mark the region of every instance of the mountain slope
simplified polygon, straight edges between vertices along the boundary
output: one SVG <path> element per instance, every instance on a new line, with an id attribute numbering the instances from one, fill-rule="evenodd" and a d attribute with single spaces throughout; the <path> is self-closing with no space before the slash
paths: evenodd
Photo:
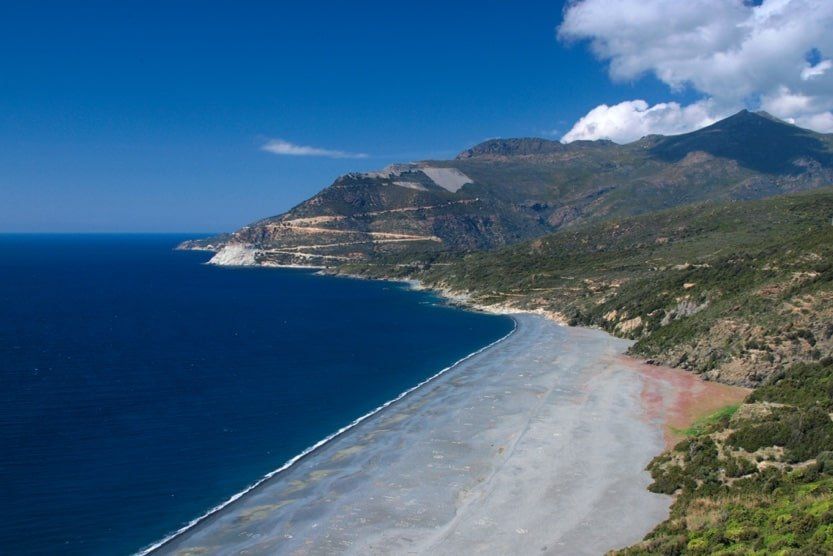
<path id="1" fill-rule="evenodd" d="M 813 160 L 824 166 L 830 167 L 833 163 L 833 154 L 830 150 L 829 138 L 811 131 L 788 124 L 765 113 L 753 113 L 744 110 L 735 115 L 695 132 L 664 138 L 650 149 L 652 154 L 666 161 L 680 161 L 693 152 L 704 152 L 716 157 L 735 160 L 742 166 L 760 172 L 774 174 L 782 173 L 796 175 Z"/>
<path id="2" fill-rule="evenodd" d="M 705 200 L 754 199 L 833 184 L 833 139 L 768 117 L 744 111 L 706 128 L 677 137 L 650 136 L 625 146 L 606 141 L 579 141 L 567 144 L 537 138 L 492 140 L 468 149 L 453 160 L 392 165 L 379 172 L 342 175 L 328 188 L 283 214 L 256 222 L 229 235 L 184 244 L 182 248 L 202 248 L 218 251 L 229 245 L 234 256 L 222 255 L 217 261 L 257 264 L 305 264 L 332 266 L 396 254 L 494 249 L 550 233 L 566 226 L 645 213 Z"/>
<path id="3" fill-rule="evenodd" d="M 522 244 L 487 253 L 427 255 L 345 266 L 344 271 L 374 277 L 417 277 L 429 286 L 468 293 L 472 301 L 484 305 L 505 304 L 524 309 L 540 309 L 561 314 L 570 323 L 597 326 L 617 335 L 637 340 L 630 352 L 641 357 L 703 374 L 708 379 L 754 387 L 779 370 L 793 363 L 817 360 L 833 352 L 833 187 L 816 191 L 746 202 L 696 204 L 647 215 L 572 227 Z"/>

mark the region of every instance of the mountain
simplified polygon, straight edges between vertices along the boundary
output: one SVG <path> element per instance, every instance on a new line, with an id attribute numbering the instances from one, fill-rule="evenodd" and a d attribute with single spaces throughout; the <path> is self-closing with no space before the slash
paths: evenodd
<path id="1" fill-rule="evenodd" d="M 224 264 L 299 264 L 331 266 L 395 255 L 431 252 L 485 250 L 506 246 L 586 222 L 631 216 L 707 200 L 724 201 L 761 198 L 833 184 L 833 136 L 815 133 L 775 119 L 766 114 L 745 111 L 692 133 L 675 136 L 649 136 L 624 146 L 608 141 L 577 141 L 569 144 L 534 138 L 488 140 L 461 153 L 453 160 L 395 164 L 377 172 L 346 174 L 330 186 L 285 213 L 250 224 L 232 234 L 182 244 L 182 248 L 219 251 L 213 262 Z"/>
<path id="2" fill-rule="evenodd" d="M 833 153 L 830 149 L 830 138 L 786 123 L 764 112 L 753 113 L 745 110 L 733 116 L 697 131 L 681 135 L 664 138 L 651 148 L 652 155 L 670 162 L 677 162 L 694 152 L 704 152 L 715 157 L 734 160 L 745 167 L 761 173 L 797 175 L 809 166 L 816 164 L 826 167 L 833 165 Z"/>
<path id="3" fill-rule="evenodd" d="M 341 271 L 370 277 L 417 278 L 430 287 L 466 294 L 471 302 L 483 305 L 501 305 L 556 314 L 569 323 L 601 328 L 615 335 L 637 340 L 630 350 L 637 357 L 699 373 L 708 379 L 749 387 L 757 386 L 786 366 L 833 356 L 833 187 L 759 200 L 725 203 L 705 202 L 644 215 L 572 226 L 546 236 L 490 252 L 429 254 L 345 266 Z"/>
<path id="4" fill-rule="evenodd" d="M 680 433 L 687 437 L 651 462 L 652 491 L 675 495 L 670 516 L 639 543 L 616 554 L 833 554 L 833 214 L 833 136 L 802 129 L 765 114 L 743 111 L 703 129 L 676 136 L 648 136 L 624 146 L 607 141 L 560 142 L 531 138 L 489 140 L 462 152 L 453 160 L 393 165 L 378 172 L 347 175 L 284 214 L 258 221 L 233 233 L 184 244 L 183 248 L 213 250 L 215 264 L 308 264 L 329 267 L 329 271 L 375 278 L 418 278 L 424 285 L 463 296 L 471 304 L 540 311 L 575 325 L 593 326 L 635 341 L 628 352 L 649 362 L 683 368 L 710 380 L 757 388 L 743 404 L 726 408 Z"/>

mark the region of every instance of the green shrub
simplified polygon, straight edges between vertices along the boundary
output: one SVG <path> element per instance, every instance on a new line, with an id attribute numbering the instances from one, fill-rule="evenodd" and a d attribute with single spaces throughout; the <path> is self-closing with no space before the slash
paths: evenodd
<path id="1" fill-rule="evenodd" d="M 826 450 L 819 453 L 816 457 L 819 468 L 820 471 L 829 474 L 833 474 L 833 451 Z"/>
<path id="2" fill-rule="evenodd" d="M 784 409 L 773 414 L 772 420 L 761 423 L 745 423 L 729 436 L 727 443 L 753 453 L 763 447 L 777 446 L 785 448 L 787 460 L 791 462 L 798 462 L 813 458 L 821 452 L 833 448 L 833 423 L 826 411 L 819 407 L 813 407 L 798 409 Z"/>
<path id="3" fill-rule="evenodd" d="M 782 371 L 772 376 L 768 382 L 760 387 L 750 395 L 749 401 L 766 401 L 806 407 L 816 405 L 833 411 L 833 359 L 827 361 L 823 360 L 816 363 L 808 363 L 796 364 L 787 372 Z"/>
<path id="4" fill-rule="evenodd" d="M 727 477 L 735 478 L 744 476 L 752 473 L 757 472 L 757 466 L 751 461 L 745 458 L 730 457 L 727 461 L 724 467 L 725 473 Z"/>

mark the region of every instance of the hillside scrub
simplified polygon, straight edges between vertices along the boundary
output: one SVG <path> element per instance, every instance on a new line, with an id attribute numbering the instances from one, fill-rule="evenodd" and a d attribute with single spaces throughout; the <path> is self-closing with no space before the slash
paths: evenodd
<path id="1" fill-rule="evenodd" d="M 830 391 L 825 387 L 833 378 L 833 361 L 796 365 L 751 395 L 736 411 L 724 410 L 705 420 L 695 433 L 652 461 L 648 468 L 654 480 L 649 488 L 655 492 L 676 495 L 669 519 L 658 526 L 639 544 L 615 553 L 620 555 L 741 554 L 833 554 L 833 422 L 826 410 L 833 402 Z"/>
<path id="2" fill-rule="evenodd" d="M 372 277 L 417 278 L 430 286 L 467 294 L 472 301 L 481 304 L 507 304 L 520 309 L 542 309 L 563 315 L 571 324 L 599 327 L 613 334 L 635 340 L 630 352 L 635 356 L 704 374 L 707 379 L 751 387 L 759 386 L 780 369 L 802 362 L 814 362 L 833 354 L 833 230 L 833 189 L 827 189 L 759 201 L 692 205 L 645 216 L 566 229 L 545 237 L 502 250 L 461 255 L 438 253 L 397 258 L 380 258 L 371 263 L 347 265 L 339 271 Z"/>

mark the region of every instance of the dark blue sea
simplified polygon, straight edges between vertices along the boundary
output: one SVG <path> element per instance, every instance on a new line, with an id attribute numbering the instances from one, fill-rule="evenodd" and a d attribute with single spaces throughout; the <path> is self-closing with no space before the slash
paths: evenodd
<path id="1" fill-rule="evenodd" d="M 0 235 L 0 543 L 1 554 L 130 554 L 152 543 L 240 491 L 318 441 L 471 352 L 507 334 L 513 326 L 509 319 L 448 308 L 430 293 L 411 291 L 397 284 L 318 276 L 303 270 L 221 268 L 204 265 L 210 254 L 172 251 L 186 237 L 167 235 L 92 235 L 88 236 Z"/>

